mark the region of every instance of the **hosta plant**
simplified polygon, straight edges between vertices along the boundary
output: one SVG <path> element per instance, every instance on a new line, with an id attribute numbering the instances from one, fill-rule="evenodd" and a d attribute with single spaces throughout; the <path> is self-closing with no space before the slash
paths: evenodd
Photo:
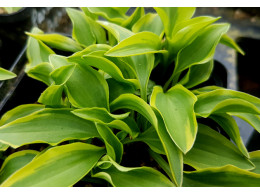
<path id="1" fill-rule="evenodd" d="M 72 36 L 68 37 L 60 34 L 46 34 L 36 27 L 29 34 L 27 53 L 28 63 L 25 70 L 27 75 L 46 84 L 46 89 L 40 95 L 37 103 L 21 105 L 3 115 L 0 122 L 0 146 L 4 160 L 0 172 L 0 186 L 128 186 L 164 186 L 260 186 L 260 151 L 248 152 L 240 136 L 239 129 L 233 116 L 242 118 L 260 132 L 260 99 L 248 94 L 216 86 L 206 86 L 202 84 L 208 80 L 214 66 L 214 54 L 216 46 L 220 43 L 233 48 L 239 52 L 244 53 L 227 34 L 230 25 L 226 23 L 219 23 L 217 18 L 206 16 L 193 17 L 196 8 L 154 8 L 155 12 L 145 13 L 144 8 L 136 8 L 130 16 L 126 14 L 128 8 L 91 7 L 78 9 L 67 8 L 67 12 L 73 24 Z"/>

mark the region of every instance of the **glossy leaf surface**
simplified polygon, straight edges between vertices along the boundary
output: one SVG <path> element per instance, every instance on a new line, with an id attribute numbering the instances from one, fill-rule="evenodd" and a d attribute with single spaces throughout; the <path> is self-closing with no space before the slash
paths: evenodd
<path id="1" fill-rule="evenodd" d="M 248 94 L 241 92 L 225 89 L 215 89 L 217 90 L 210 91 L 197 96 L 198 100 L 195 105 L 195 111 L 199 116 L 206 117 L 214 113 L 215 113 L 238 112 L 256 114 L 260 114 L 260 100 L 257 98 Z"/>
<path id="2" fill-rule="evenodd" d="M 195 143 L 193 147 L 184 157 L 184 162 L 189 165 L 193 166 L 197 170 L 214 167 L 222 167 L 226 165 L 233 165 L 242 169 L 250 170 L 254 168 L 254 165 L 245 157 L 241 153 L 235 146 L 235 145 L 223 136 L 205 125 L 199 124 L 199 128 L 197 137 Z"/>
<path id="3" fill-rule="evenodd" d="M 36 155 L 40 153 L 38 151 L 30 150 L 25 150 L 23 151 L 16 152 L 8 156 L 5 160 L 0 170 L 0 184 L 4 182 L 7 178 L 23 167 L 27 164 L 31 162 Z"/>
<path id="4" fill-rule="evenodd" d="M 260 175 L 258 174 L 249 172 L 230 165 L 220 168 L 210 168 L 192 172 L 186 172 L 184 175 L 184 181 L 183 186 L 195 187 L 260 187 Z"/>
<path id="5" fill-rule="evenodd" d="M 254 151 L 249 153 L 250 155 L 250 160 L 254 163 L 255 167 L 255 169 L 251 170 L 251 171 L 255 173 L 260 174 L 260 151 L 258 150 L 259 151 Z"/>
<path id="6" fill-rule="evenodd" d="M 16 75 L 15 73 L 14 73 L 4 69 L 0 67 L 0 81 L 5 80 L 11 79 L 17 76 Z"/>
<path id="7" fill-rule="evenodd" d="M 186 153 L 190 150 L 194 143 L 196 137 L 197 129 L 197 123 L 195 115 L 193 108 L 195 103 L 197 99 L 193 94 L 181 85 L 177 85 L 168 90 L 165 94 L 162 89 L 162 88 L 158 86 L 154 87 L 154 89 L 151 98 L 151 105 L 157 109 L 162 116 L 164 122 L 168 132 L 170 136 L 175 143 L 182 151 L 182 152 Z"/>
<path id="8" fill-rule="evenodd" d="M 71 109 L 53 109 L 48 108 L 34 113 L 25 117 L 20 118 L 0 127 L 0 141 L 9 145 L 15 148 L 30 143 L 47 143 L 51 145 L 55 145 L 61 142 L 66 140 L 77 139 L 86 139 L 92 137 L 97 137 L 99 136 L 95 126 L 92 122 L 82 119 L 76 116 L 71 113 Z"/>
<path id="9" fill-rule="evenodd" d="M 173 187 L 174 185 L 168 178 L 158 171 L 149 167 L 142 166 L 144 167 L 130 168 L 121 166 L 111 160 L 111 164 L 110 168 L 106 169 L 100 169 L 100 172 L 97 173 L 92 176 L 97 177 L 107 180 L 112 186 L 119 187 Z"/>
<path id="10" fill-rule="evenodd" d="M 65 145 L 52 148 L 43 153 L 17 172 L 7 179 L 1 186 L 32 187 L 49 187 L 53 186 L 58 187 L 66 187 L 71 186 L 81 179 L 84 176 L 93 168 L 99 159 L 104 153 L 104 149 L 99 147 L 88 144 L 82 143 L 74 143 Z"/>

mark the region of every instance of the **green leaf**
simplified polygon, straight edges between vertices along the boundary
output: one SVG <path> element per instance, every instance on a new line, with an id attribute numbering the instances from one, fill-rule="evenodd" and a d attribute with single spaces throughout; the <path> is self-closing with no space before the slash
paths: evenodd
<path id="1" fill-rule="evenodd" d="M 165 125 L 163 119 L 160 114 L 156 109 L 155 112 L 155 113 L 158 120 L 158 127 L 157 132 L 159 136 L 160 140 L 162 144 L 167 157 L 170 169 L 171 174 L 171 178 L 173 178 L 173 180 L 177 185 L 178 186 L 182 186 L 183 178 L 183 155 L 181 151 L 173 141 L 167 130 Z"/>
<path id="2" fill-rule="evenodd" d="M 44 106 L 39 104 L 25 104 L 14 108 L 11 110 L 5 113 L 2 117 L 0 121 L 0 126 L 4 125 L 17 119 L 24 117 L 33 113 L 40 110 L 44 109 Z"/>
<path id="3" fill-rule="evenodd" d="M 120 42 L 129 37 L 135 34 L 131 31 L 127 29 L 116 24 L 104 21 L 98 21 L 98 23 L 102 26 L 115 37 L 118 42 Z"/>
<path id="4" fill-rule="evenodd" d="M 93 19 L 93 20 L 97 20 L 98 18 L 99 17 L 95 14 L 91 13 L 87 7 L 82 7 L 80 8 L 84 13 L 85 15 Z"/>
<path id="5" fill-rule="evenodd" d="M 0 81 L 5 80 L 11 79 L 16 77 L 16 74 L 7 70 L 4 69 L 0 67 Z"/>
<path id="6" fill-rule="evenodd" d="M 221 43 L 229 47 L 234 49 L 238 52 L 243 55 L 245 55 L 245 52 L 239 47 L 235 41 L 226 34 L 225 34 L 221 37 L 220 42 Z"/>
<path id="7" fill-rule="evenodd" d="M 237 112 L 256 114 L 260 114 L 260 99 L 258 99 L 258 98 L 245 93 L 231 90 L 227 89 L 217 89 L 212 91 L 203 93 L 202 94 L 197 96 L 198 99 L 195 105 L 195 110 L 196 114 L 203 117 L 207 117 L 212 114 L 215 113 Z"/>
<path id="8" fill-rule="evenodd" d="M 256 130 L 260 133 L 260 116 L 258 115 L 247 113 L 237 113 L 229 112 L 229 114 L 240 118 L 247 122 L 248 123 Z"/>
<path id="9" fill-rule="evenodd" d="M 137 7 L 131 16 L 126 19 L 121 25 L 129 29 L 131 29 L 134 24 L 143 16 L 145 15 L 145 12 L 143 7 Z"/>
<path id="10" fill-rule="evenodd" d="M 36 39 L 32 37 L 28 37 L 28 40 L 26 53 L 29 63 L 26 68 L 26 72 L 27 71 L 32 67 L 43 62 L 49 62 L 49 55 L 54 54 L 54 51 L 53 51 L 41 41 Z M 30 33 L 43 34 L 43 31 L 35 27 L 34 27 Z"/>
<path id="11" fill-rule="evenodd" d="M 70 78 L 73 73 L 76 66 L 75 64 L 71 64 L 69 65 L 65 65 L 60 67 L 56 69 L 50 73 L 51 78 L 53 79 L 56 85 L 62 85 L 66 83 L 69 78 Z"/>
<path id="12" fill-rule="evenodd" d="M 163 23 L 165 33 L 168 38 L 173 38 L 173 37 L 175 33 L 175 29 L 178 24 L 192 17 L 195 11 L 195 8 L 189 7 L 157 7 L 155 8 L 154 8 L 160 17 Z"/>
<path id="13" fill-rule="evenodd" d="M 51 77 L 50 78 L 50 74 L 53 70 L 53 67 L 48 63 L 47 62 L 43 62 L 30 68 L 27 73 L 28 76 L 35 79 L 40 81 L 44 83 L 49 86 L 53 83 L 53 81 Z"/>
<path id="14" fill-rule="evenodd" d="M 112 112 L 119 109 L 127 109 L 134 110 L 141 114 L 155 127 L 157 127 L 157 119 L 152 109 L 144 100 L 137 96 L 132 94 L 122 94 L 111 103 L 110 106 L 111 112 Z"/>
<path id="15" fill-rule="evenodd" d="M 203 169 L 199 171 L 187 172 L 184 175 L 184 179 L 183 186 L 188 187 L 242 187 L 260 187 L 260 175 L 255 173 L 252 173 L 248 171 L 229 165 L 226 166 L 221 168 L 211 168 Z"/>
<path id="16" fill-rule="evenodd" d="M 125 79 L 121 71 L 114 63 L 107 59 L 106 58 L 92 55 L 88 54 L 90 55 L 83 56 L 84 64 L 85 65 L 87 65 L 95 67 L 102 70 L 111 76 L 111 77 L 120 82 L 126 83 L 130 85 L 134 85 L 136 83 L 132 83 L 131 80 Z"/>
<path id="17" fill-rule="evenodd" d="M 151 32 L 142 32 L 135 34 L 123 40 L 117 45 L 115 46 L 107 52 L 104 54 L 108 56 L 118 57 L 122 57 L 138 55 L 152 53 L 162 53 L 167 52 L 166 50 L 162 50 L 162 47 L 160 38 L 155 34 Z"/>
<path id="18" fill-rule="evenodd" d="M 251 171 L 255 173 L 260 174 L 260 151 L 258 150 L 259 151 L 254 151 L 249 153 L 250 157 L 250 160 L 254 163 L 255 167 L 255 169 L 251 170 Z"/>
<path id="19" fill-rule="evenodd" d="M 108 98 L 109 96 L 108 91 L 108 86 L 103 76 L 98 72 L 87 65 L 81 64 L 80 65 L 76 65 L 73 71 L 70 76 L 67 80 L 65 86 L 65 91 L 69 100 L 69 101 L 73 106 L 78 108 L 91 107 L 103 107 L 108 109 Z M 62 77 L 62 73 L 61 71 L 61 75 Z"/>
<path id="20" fill-rule="evenodd" d="M 35 156 L 39 153 L 38 151 L 30 150 L 22 150 L 24 151 L 19 151 L 12 154 L 7 157 L 4 162 L 0 170 L 0 184 L 2 183 L 9 177 L 17 171 L 32 161 Z"/>
<path id="21" fill-rule="evenodd" d="M 206 16 L 200 16 L 202 17 L 198 17 L 187 20 L 178 24 L 175 29 L 175 35 L 170 39 L 169 40 L 169 50 L 171 50 L 170 52 L 174 54 L 172 55 L 176 55 L 180 49 L 184 48 L 185 47 L 189 44 L 200 34 L 203 29 L 216 21 L 220 19 L 220 18 L 221 17 L 217 18 Z"/>
<path id="22" fill-rule="evenodd" d="M 123 121 L 122 120 L 129 116 L 129 113 L 128 113 L 117 115 L 109 113 L 105 108 L 101 108 L 93 107 L 91 108 L 86 108 L 73 110 L 72 113 L 79 117 L 83 118 L 84 119 L 99 123 L 104 124 L 112 128 L 116 128 L 124 131 L 128 133 L 130 133 L 131 136 L 136 137 L 138 134 L 139 133 L 136 128 L 133 128 L 129 127 L 129 125 Z"/>
<path id="23" fill-rule="evenodd" d="M 225 33 L 226 33 L 229 28 L 229 24 L 214 24 L 210 26 L 209 26 L 203 30 L 197 38 L 190 44 L 179 52 L 177 56 L 176 66 L 174 72 L 175 74 L 180 72 L 194 65 L 203 64 L 209 61 L 213 58 L 215 50 L 216 47 L 220 40 L 221 36 Z"/>
<path id="24" fill-rule="evenodd" d="M 73 64 L 69 62 L 66 58 L 66 57 L 60 55 L 52 54 L 49 56 L 49 60 L 50 64 L 55 68 L 53 69 L 57 69 L 63 66 L 69 65 Z"/>
<path id="25" fill-rule="evenodd" d="M 94 21 L 90 18 L 88 17 L 82 12 L 78 10 L 70 8 L 66 8 L 66 11 L 72 22 L 73 26 L 72 36 L 74 40 L 78 41 L 77 42 L 86 46 L 96 43 L 96 38 L 93 33 L 92 30 Z"/>
<path id="26" fill-rule="evenodd" d="M 180 84 L 184 85 L 187 88 L 191 88 L 208 80 L 212 72 L 214 66 L 213 62 L 215 61 L 211 60 L 210 61 L 203 64 L 202 64 L 195 66 L 190 67 L 188 72 L 185 76 L 180 82 Z"/>
<path id="27" fill-rule="evenodd" d="M 62 35 L 58 34 L 41 34 L 29 33 L 27 32 L 26 34 L 32 37 L 45 43 L 51 47 L 61 50 L 66 51 L 72 52 L 76 52 L 82 50 L 83 48 L 76 42 L 72 39 Z"/>
<path id="28" fill-rule="evenodd" d="M 147 88 L 149 80 L 150 75 L 154 67 L 154 63 L 155 59 L 154 58 L 154 54 L 145 54 L 147 55 L 143 55 L 133 56 L 127 59 L 129 63 L 133 66 L 137 75 L 137 78 L 140 84 L 140 86 L 141 98 L 145 100 L 146 102 L 147 98 Z"/>
<path id="29" fill-rule="evenodd" d="M 88 8 L 91 13 L 95 13 L 96 15 L 104 17 L 106 19 L 111 22 L 118 24 L 122 24 L 127 18 L 128 17 L 124 14 L 126 10 L 125 9 L 121 10 L 120 9 L 122 8 L 110 7 L 90 7 Z"/>
<path id="30" fill-rule="evenodd" d="M 73 29 L 72 36 L 77 42 L 86 46 L 87 46 L 97 43 L 95 42 L 101 43 L 105 43 L 105 33 L 103 29 L 91 18 L 87 16 L 82 12 L 74 9 L 68 8 L 66 10 L 71 20 L 73 25 Z"/>
<path id="31" fill-rule="evenodd" d="M 41 94 L 41 95 L 38 100 L 38 102 L 44 104 L 44 105 L 53 106 L 61 106 L 62 104 L 62 99 L 63 87 L 64 89 L 63 85 L 53 85 L 49 87 Z"/>
<path id="32" fill-rule="evenodd" d="M 78 181 L 86 175 L 95 165 L 100 158 L 104 153 L 104 149 L 99 147 L 88 144 L 82 143 L 74 143 L 65 145 L 52 148 L 43 153 L 36 158 L 24 167 L 9 177 L 1 186 L 32 187 L 65 187 L 74 185 Z"/>
<path id="33" fill-rule="evenodd" d="M 249 158 L 249 155 L 247 150 L 244 144 L 240 135 L 239 128 L 234 118 L 227 114 L 222 113 L 221 115 L 213 115 L 209 117 L 211 118 L 219 124 L 224 130 L 237 146 L 238 148 L 245 157 Z"/>
<path id="34" fill-rule="evenodd" d="M 6 151 L 8 149 L 9 145 L 1 143 L 0 144 L 0 153 L 2 151 Z"/>
<path id="35" fill-rule="evenodd" d="M 111 159 L 110 158 L 110 162 L 105 161 L 105 163 L 111 163 L 112 167 L 111 165 L 108 169 L 100 169 L 100 172 L 97 173 L 92 176 L 104 179 L 109 182 L 112 186 L 117 187 L 171 187 L 175 186 L 168 178 L 158 171 L 149 167 L 144 167 L 146 166 L 140 167 L 130 168 L 121 166 L 115 162 Z"/>
<path id="36" fill-rule="evenodd" d="M 192 92 L 196 95 L 198 95 L 209 92 L 219 89 L 225 89 L 223 87 L 215 86 L 205 86 L 207 87 L 203 87 L 196 89 L 192 90 Z"/>
<path id="37" fill-rule="evenodd" d="M 115 135 L 110 128 L 104 125 L 97 123 L 96 122 L 96 127 L 99 134 L 103 140 L 106 146 L 107 154 L 114 160 L 118 163 L 120 163 L 123 155 L 123 145 Z"/>
<path id="38" fill-rule="evenodd" d="M 207 168 L 218 167 L 222 167 L 226 165 L 232 165 L 238 167 L 242 169 L 250 170 L 254 168 L 252 162 L 242 155 L 240 151 L 235 147 L 235 145 L 226 138 L 220 134 L 213 130 L 207 126 L 199 124 L 199 128 L 197 136 L 195 143 L 193 147 L 184 157 L 184 163 L 193 166 L 195 169 L 199 170 Z"/>
<path id="39" fill-rule="evenodd" d="M 108 84 L 109 88 L 109 101 L 111 102 L 122 94 L 131 93 L 133 94 L 135 91 L 135 87 L 133 85 L 129 85 L 125 83 L 119 82 L 112 78 L 110 78 L 106 80 Z"/>
<path id="40" fill-rule="evenodd" d="M 157 109 L 162 116 L 164 122 L 167 130 L 171 138 L 175 143 L 179 147 L 183 153 L 187 153 L 192 147 L 194 143 L 196 137 L 197 131 L 197 123 L 195 113 L 193 109 L 195 103 L 197 99 L 195 95 L 181 85 L 179 84 L 173 87 L 165 93 L 164 93 L 162 88 L 158 86 L 155 86 L 152 95 L 150 105 Z"/>
<path id="41" fill-rule="evenodd" d="M 132 30 L 135 33 L 146 31 L 152 32 L 161 37 L 161 33 L 162 34 L 164 30 L 163 28 L 163 24 L 158 14 L 148 13 L 141 18 L 133 25 Z"/>
<path id="42" fill-rule="evenodd" d="M 7 144 L 15 148 L 30 143 L 47 143 L 51 145 L 55 145 L 63 141 L 74 139 L 81 139 L 81 140 L 99 136 L 94 123 L 80 118 L 76 116 L 71 113 L 71 109 L 53 109 L 47 108 L 40 111 L 34 113 L 30 115 L 20 118 L 0 127 L 0 142 Z"/>

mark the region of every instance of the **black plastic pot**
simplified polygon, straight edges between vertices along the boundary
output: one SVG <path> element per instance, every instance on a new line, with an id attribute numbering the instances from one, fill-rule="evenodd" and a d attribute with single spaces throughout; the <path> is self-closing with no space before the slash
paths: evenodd
<path id="1" fill-rule="evenodd" d="M 18 11 L 10 14 L 0 14 L 0 27 L 1 25 L 0 32 L 0 67 L 2 67 L 8 70 L 13 63 L 16 58 L 19 54 L 26 43 L 27 36 L 26 36 L 24 32 L 26 31 L 30 31 L 34 23 L 34 21 L 33 12 L 34 8 L 23 8 Z"/>
<path id="2" fill-rule="evenodd" d="M 239 90 L 255 96 L 259 98 L 260 98 L 260 83 L 259 68 L 259 64 L 260 60 L 259 59 L 260 51 L 254 46 L 256 46 L 260 44 L 260 40 L 246 37 L 242 37 L 237 40 L 237 42 L 240 46 L 245 52 L 245 55 L 243 56 L 240 54 L 237 55 L 237 66 L 238 80 L 238 84 Z M 258 150 L 260 150 L 260 134 L 255 129 L 252 134 L 250 136 L 249 140 L 247 144 L 247 147 L 249 151 Z M 250 130 L 252 129 L 248 129 L 248 131 Z"/>

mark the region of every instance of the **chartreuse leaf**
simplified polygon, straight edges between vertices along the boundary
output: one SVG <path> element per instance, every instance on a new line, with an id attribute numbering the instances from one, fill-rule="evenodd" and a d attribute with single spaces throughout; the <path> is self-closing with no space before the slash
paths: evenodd
<path id="1" fill-rule="evenodd" d="M 61 106 L 62 104 L 62 99 L 63 87 L 64 89 L 63 85 L 53 85 L 49 87 L 39 96 L 38 102 L 44 104 L 44 105 L 53 106 Z"/>
<path id="2" fill-rule="evenodd" d="M 166 50 L 162 50 L 161 40 L 160 40 L 159 36 L 151 32 L 140 32 L 125 39 L 120 42 L 106 53 L 105 55 L 110 56 L 117 57 L 121 57 L 138 55 L 152 53 L 160 53 L 167 52 Z"/>
<path id="3" fill-rule="evenodd" d="M 227 166 L 219 168 L 211 168 L 203 169 L 198 171 L 186 172 L 184 174 L 184 179 L 183 186 L 188 187 L 242 187 L 260 187 L 260 174 L 253 173 L 233 166 L 231 165 L 227 165 Z"/>
<path id="4" fill-rule="evenodd" d="M 171 174 L 171 178 L 173 178 L 173 180 L 177 185 L 178 186 L 182 186 L 183 178 L 183 155 L 181 151 L 173 141 L 169 133 L 166 128 L 165 124 L 162 117 L 158 111 L 156 110 L 155 109 L 155 113 L 158 120 L 158 127 L 157 132 L 159 136 L 160 140 L 162 144 L 168 160 Z"/>
<path id="5" fill-rule="evenodd" d="M 251 171 L 255 173 L 260 174 L 260 151 L 258 150 L 259 151 L 254 151 L 249 153 L 250 157 L 250 160 L 254 163 L 255 167 L 255 169 L 251 170 Z"/>
<path id="6" fill-rule="evenodd" d="M 125 20 L 121 25 L 125 27 L 126 28 L 131 29 L 132 27 L 141 17 L 145 15 L 145 12 L 143 7 L 137 7 L 132 15 Z"/>
<path id="7" fill-rule="evenodd" d="M 1 186 L 11 186 L 34 187 L 64 187 L 71 186 L 74 184 L 87 174 L 95 165 L 104 153 L 104 149 L 93 145 L 82 143 L 73 143 L 71 144 L 65 145 L 52 148 L 43 153 L 35 158 L 28 164 L 21 169 L 16 172 L 7 179 Z"/>
<path id="8" fill-rule="evenodd" d="M 6 151 L 8 149 L 9 145 L 1 143 L 0 144 L 0 151 Z"/>
<path id="9" fill-rule="evenodd" d="M 31 162 L 36 155 L 40 153 L 38 151 L 30 150 L 22 150 L 24 151 L 19 151 L 12 154 L 7 157 L 4 162 L 0 170 L 0 184 L 2 183 L 9 177 L 17 171 L 23 167 L 27 164 Z"/>
<path id="10" fill-rule="evenodd" d="M 88 46 L 97 43 L 105 43 L 106 41 L 105 36 L 106 38 L 105 32 L 93 19 L 88 16 L 87 16 L 82 12 L 74 9 L 68 8 L 66 10 L 72 22 L 73 26 L 72 36 L 77 42 L 86 46 Z"/>
<path id="11" fill-rule="evenodd" d="M 226 165 L 232 165 L 238 167 L 242 169 L 250 170 L 254 168 L 254 166 L 252 162 L 242 155 L 240 151 L 235 147 L 235 145 L 226 138 L 220 134 L 213 130 L 207 126 L 199 124 L 199 128 L 197 136 L 195 143 L 193 147 L 184 157 L 184 163 L 193 166 L 197 170 L 214 167 L 222 167 Z"/>
<path id="12" fill-rule="evenodd" d="M 155 127 L 157 127 L 157 119 L 152 109 L 144 100 L 137 96 L 132 94 L 122 94 L 112 102 L 111 102 L 110 106 L 111 112 L 112 112 L 119 109 L 129 109 L 134 110 L 141 114 Z"/>
<path id="13" fill-rule="evenodd" d="M 73 26 L 72 36 L 74 40 L 78 41 L 77 42 L 86 46 L 96 43 L 96 38 L 93 33 L 92 30 L 93 26 L 92 22 L 93 23 L 92 19 L 88 17 L 82 12 L 78 10 L 70 8 L 67 8 L 66 11 L 72 22 Z"/>
<path id="14" fill-rule="evenodd" d="M 40 111 L 34 113 L 30 115 L 20 118 L 0 127 L 0 142 L 7 144 L 15 148 L 30 143 L 47 143 L 51 145 L 55 145 L 63 141 L 73 139 L 81 139 L 81 140 L 99 136 L 94 123 L 80 118 L 76 116 L 71 113 L 71 109 L 55 109 L 47 108 Z"/>
<path id="15" fill-rule="evenodd" d="M 225 89 L 223 87 L 215 86 L 205 86 L 207 87 L 203 87 L 196 89 L 192 90 L 192 91 L 195 95 L 199 95 L 205 93 L 213 91 L 217 89 Z"/>
<path id="16" fill-rule="evenodd" d="M 90 12 L 88 8 L 86 7 L 82 7 L 80 8 L 84 13 L 85 15 L 93 19 L 93 20 L 97 20 L 98 19 L 98 15 L 95 14 Z"/>
<path id="17" fill-rule="evenodd" d="M 124 9 L 113 7 L 90 7 L 88 8 L 91 13 L 95 13 L 96 15 L 104 17 L 106 19 L 111 22 L 118 24 L 122 24 L 128 17 L 125 15 L 126 9 Z"/>
<path id="18" fill-rule="evenodd" d="M 52 54 L 49 56 L 49 60 L 50 64 L 55 68 L 53 69 L 57 69 L 63 66 L 69 65 L 73 64 L 67 60 L 66 57 L 60 55 Z"/>
<path id="19" fill-rule="evenodd" d="M 66 51 L 72 52 L 76 52 L 81 50 L 83 49 L 81 45 L 76 42 L 72 39 L 62 35 L 58 34 L 42 34 L 30 33 L 26 32 L 26 34 L 32 37 L 45 43 L 51 47 L 61 50 Z"/>
<path id="20" fill-rule="evenodd" d="M 207 117 L 212 114 L 215 113 L 237 112 L 256 114 L 260 114 L 260 99 L 251 95 L 241 92 L 231 90 L 227 89 L 217 89 L 215 90 L 203 93 L 197 96 L 198 100 L 195 105 L 195 110 L 196 114 L 203 117 Z"/>
<path id="21" fill-rule="evenodd" d="M 249 155 L 247 150 L 243 142 L 241 137 L 240 136 L 239 128 L 234 118 L 227 114 L 223 113 L 221 114 L 211 115 L 210 118 L 211 118 L 219 124 L 224 130 L 237 146 L 238 148 L 245 157 L 249 158 Z"/>
<path id="22" fill-rule="evenodd" d="M 180 72 L 194 65 L 203 64 L 211 60 L 213 57 L 215 50 L 216 47 L 219 42 L 220 39 L 223 34 L 226 33 L 229 28 L 229 24 L 213 24 L 204 29 L 196 39 L 190 44 L 179 52 L 177 56 L 176 66 L 174 72 L 175 74 Z M 189 56 L 188 58 L 186 57 Z"/>
<path id="23" fill-rule="evenodd" d="M 143 166 L 144 167 L 136 167 L 132 168 L 124 167 L 120 165 L 115 162 L 110 158 L 109 157 L 110 161 L 104 161 L 104 163 L 111 163 L 109 164 L 113 165 L 106 169 L 99 169 L 99 172 L 96 173 L 92 176 L 104 179 L 109 182 L 112 186 L 117 187 L 173 187 L 175 186 L 168 178 L 158 171 L 152 168 Z"/>
<path id="24" fill-rule="evenodd" d="M 238 52 L 243 55 L 245 55 L 245 52 L 239 47 L 235 41 L 226 34 L 225 34 L 221 37 L 220 42 L 220 43 L 224 44 L 234 49 Z"/>
<path id="25" fill-rule="evenodd" d="M 67 80 L 65 86 L 65 91 L 69 100 L 69 101 L 73 106 L 78 108 L 91 107 L 103 107 L 108 109 L 108 96 L 109 98 L 108 91 L 108 86 L 103 76 L 98 72 L 87 65 L 81 64 L 80 65 L 76 64 L 73 71 Z M 61 72 L 61 77 L 62 75 L 62 70 Z"/>
<path id="26" fill-rule="evenodd" d="M 70 78 L 73 73 L 76 66 L 75 64 L 71 64 L 69 65 L 65 65 L 60 67 L 56 69 L 50 73 L 51 78 L 53 79 L 56 85 L 62 85 L 66 83 L 69 78 Z"/>
<path id="27" fill-rule="evenodd" d="M 247 113 L 236 113 L 230 112 L 229 114 L 233 115 L 234 116 L 238 117 L 242 119 L 251 125 L 256 130 L 260 133 L 260 116 L 258 115 Z"/>
<path id="28" fill-rule="evenodd" d="M 49 56 L 50 54 L 54 54 L 54 51 L 53 51 L 41 41 L 36 39 L 32 37 L 29 37 L 28 40 L 26 53 L 29 63 L 26 68 L 26 71 L 30 69 L 32 67 L 43 62 L 49 62 Z M 38 34 L 43 34 L 43 31 L 35 27 L 34 27 L 31 32 L 31 33 Z"/>
<path id="29" fill-rule="evenodd" d="M 83 55 L 84 65 L 87 65 L 95 67 L 102 70 L 111 76 L 111 77 L 120 82 L 123 82 L 132 85 L 136 85 L 136 82 L 131 82 L 132 80 L 125 79 L 121 71 L 114 63 L 107 59 L 103 57 L 96 56 L 90 54 L 88 55 L 84 56 Z"/>
<path id="30" fill-rule="evenodd" d="M 161 37 L 161 33 L 162 34 L 164 30 L 162 22 L 158 14 L 148 13 L 141 18 L 133 25 L 132 30 L 135 34 L 136 33 L 144 31 L 147 31 L 152 32 Z"/>
<path id="31" fill-rule="evenodd" d="M 193 15 L 195 11 L 195 8 L 189 7 L 157 7 L 155 8 L 154 8 L 160 17 L 163 23 L 165 33 L 168 38 L 173 38 L 177 24 L 191 18 Z"/>
<path id="32" fill-rule="evenodd" d="M 195 113 L 193 109 L 195 103 L 197 99 L 195 95 L 181 85 L 179 84 L 173 87 L 165 93 L 164 93 L 162 88 L 158 86 L 154 87 L 152 95 L 150 104 L 159 111 L 160 115 L 161 114 L 167 130 L 171 138 L 175 143 L 179 147 L 183 153 L 187 153 L 192 147 L 194 143 L 196 137 L 197 131 L 197 123 Z"/>
<path id="33" fill-rule="evenodd" d="M 14 78 L 15 76 L 16 78 L 16 74 L 14 73 L 4 69 L 0 67 L 0 81 Z"/>
<path id="34" fill-rule="evenodd" d="M 25 105 L 21 105 L 5 113 L 2 117 L 0 121 L 0 126 L 1 126 L 8 123 L 20 118 L 24 117 L 33 113 L 40 110 L 44 109 L 44 105 L 36 104 L 23 104 Z"/>
<path id="35" fill-rule="evenodd" d="M 198 17 L 187 20 L 178 24 L 175 29 L 175 35 L 170 39 L 169 40 L 169 50 L 175 55 L 177 54 L 179 50 L 183 48 L 192 42 L 201 32 L 204 28 L 211 24 L 220 19 L 221 18 L 217 18 L 206 16 L 200 16 L 202 17 Z"/>
<path id="36" fill-rule="evenodd" d="M 184 85 L 187 88 L 191 88 L 208 80 L 210 76 L 214 66 L 213 62 L 215 61 L 211 60 L 210 61 L 203 64 L 202 64 L 195 66 L 190 67 L 188 72 L 185 76 L 180 82 L 180 84 Z"/>
<path id="37" fill-rule="evenodd" d="M 47 63 L 48 62 L 44 62 L 30 68 L 27 73 L 28 76 L 35 79 L 40 81 L 44 83 L 49 86 L 53 83 L 53 81 L 49 74 L 54 70 L 51 64 Z"/>
<path id="38" fill-rule="evenodd" d="M 118 42 L 119 42 L 135 34 L 131 31 L 127 29 L 116 24 L 104 21 L 98 21 L 98 23 L 102 26 L 115 37 Z"/>
<path id="39" fill-rule="evenodd" d="M 85 108 L 73 110 L 72 113 L 79 117 L 83 118 L 84 119 L 99 123 L 104 124 L 112 128 L 114 128 L 122 130 L 128 133 L 132 136 L 135 137 L 137 136 L 139 132 L 136 128 L 132 128 L 126 123 L 122 120 L 129 116 L 129 113 L 126 113 L 118 115 L 112 114 L 108 112 L 105 108 L 91 107 L 93 108 Z"/>
<path id="40" fill-rule="evenodd" d="M 143 98 L 146 102 L 147 96 L 147 88 L 149 80 L 150 75 L 154 67 L 154 63 L 155 59 L 154 58 L 154 54 L 148 54 L 144 55 L 133 56 L 130 58 L 127 59 L 134 68 L 137 75 L 137 78 L 140 84 L 140 89 L 142 100 Z"/>
<path id="41" fill-rule="evenodd" d="M 110 128 L 104 125 L 99 123 L 95 123 L 96 125 L 97 130 L 99 134 L 103 140 L 106 146 L 107 154 L 114 160 L 118 163 L 120 163 L 123 155 L 123 145 L 120 141 L 112 131 Z"/>

